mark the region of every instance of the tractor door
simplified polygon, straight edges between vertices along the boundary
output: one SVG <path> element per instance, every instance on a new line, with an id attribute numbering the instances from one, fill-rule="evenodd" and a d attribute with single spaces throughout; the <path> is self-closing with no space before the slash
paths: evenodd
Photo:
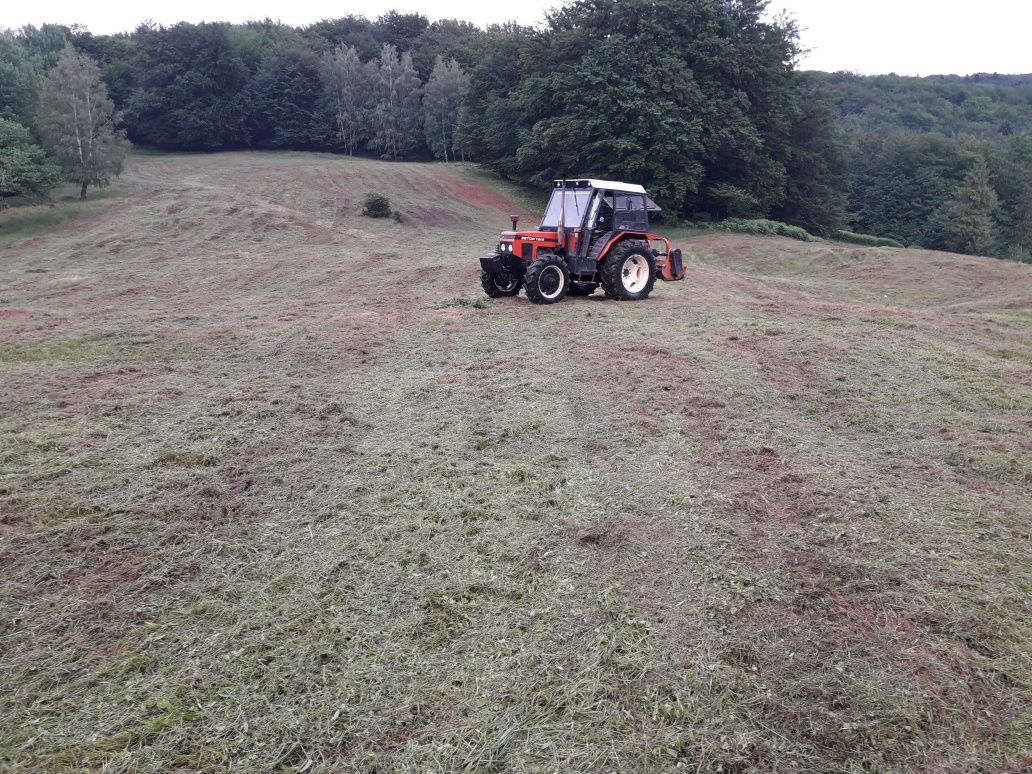
<path id="1" fill-rule="evenodd" d="M 646 200 L 642 194 L 616 193 L 614 197 L 614 230 L 621 231 L 648 231 L 648 218 Z"/>
<path id="2" fill-rule="evenodd" d="M 586 212 L 581 231 L 582 237 L 577 245 L 576 254 L 567 256 L 567 261 L 571 272 L 576 275 L 584 275 L 583 279 L 588 279 L 589 274 L 592 278 L 596 269 L 596 262 L 594 258 L 590 257 L 589 252 L 600 237 L 608 234 L 612 227 L 612 194 L 595 189 Z"/>
<path id="3" fill-rule="evenodd" d="M 612 192 L 598 190 L 595 195 L 589 214 L 585 224 L 585 232 L 589 235 L 585 242 L 585 249 L 583 254 L 586 256 L 599 240 L 608 240 L 608 236 L 614 229 L 614 198 Z"/>

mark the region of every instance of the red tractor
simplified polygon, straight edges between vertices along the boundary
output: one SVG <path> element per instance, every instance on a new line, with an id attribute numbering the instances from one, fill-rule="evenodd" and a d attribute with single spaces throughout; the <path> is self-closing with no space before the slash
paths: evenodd
<path id="1" fill-rule="evenodd" d="M 503 232 L 496 251 L 481 257 L 481 278 L 484 291 L 491 297 L 515 296 L 523 287 L 532 303 L 554 304 L 568 295 L 590 295 L 601 285 L 607 297 L 619 300 L 641 300 L 648 297 L 658 276 L 667 282 L 684 279 L 681 250 L 671 250 L 667 239 L 649 232 L 648 212 L 660 210 L 641 185 L 591 179 L 556 181 L 540 225 L 537 231 L 516 231 L 518 216 L 511 217 L 513 230 Z"/>

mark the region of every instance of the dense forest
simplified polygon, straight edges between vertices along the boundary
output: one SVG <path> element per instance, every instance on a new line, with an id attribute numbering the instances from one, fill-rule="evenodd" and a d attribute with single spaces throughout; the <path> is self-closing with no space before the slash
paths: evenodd
<path id="1" fill-rule="evenodd" d="M 80 27 L 43 26 L 0 35 L 0 195 L 38 195 L 50 188 L 61 165 L 52 131 L 55 69 L 77 61 L 78 73 L 95 66 L 101 98 L 113 104 L 112 128 L 103 130 L 116 161 L 121 132 L 135 144 L 173 150 L 203 151 L 246 148 L 312 149 L 399 159 L 475 160 L 515 182 L 540 186 L 563 174 L 630 179 L 647 185 L 670 217 L 681 219 L 774 218 L 828 237 L 846 229 L 914 245 L 1030 261 L 1032 257 L 1032 75 L 915 78 L 802 72 L 795 65 L 800 52 L 795 22 L 765 17 L 766 0 L 576 0 L 552 14 L 541 30 L 511 24 L 480 29 L 464 21 L 430 21 L 422 15 L 391 12 L 373 20 L 354 15 L 297 28 L 266 20 L 237 25 L 214 23 L 140 27 L 130 34 L 94 35 Z M 119 165 L 109 164 L 89 181 L 100 185 Z"/>

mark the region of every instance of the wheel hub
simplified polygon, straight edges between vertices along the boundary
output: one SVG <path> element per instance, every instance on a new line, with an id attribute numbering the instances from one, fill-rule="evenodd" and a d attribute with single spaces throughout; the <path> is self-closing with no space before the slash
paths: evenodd
<path id="1" fill-rule="evenodd" d="M 549 299 L 556 297 L 560 292 L 563 286 L 563 275 L 561 270 L 556 266 L 547 266 L 540 274 L 538 280 L 538 288 L 542 296 Z"/>
<path id="2" fill-rule="evenodd" d="M 644 288 L 648 281 L 649 275 L 649 268 L 646 259 L 640 255 L 631 255 L 626 260 L 623 265 L 621 273 L 622 284 L 627 292 L 632 293 L 640 292 Z"/>

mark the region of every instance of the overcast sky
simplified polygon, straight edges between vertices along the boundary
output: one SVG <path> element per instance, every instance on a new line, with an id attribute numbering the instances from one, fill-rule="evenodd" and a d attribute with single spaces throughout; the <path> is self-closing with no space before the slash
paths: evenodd
<path id="1" fill-rule="evenodd" d="M 902 74 L 997 72 L 1032 73 L 1032 48 L 1027 40 L 1032 33 L 1032 3 L 1028 0 L 772 0 L 770 12 L 788 11 L 800 24 L 802 44 L 811 51 L 800 61 L 803 68 L 831 71 L 848 70 L 867 74 L 894 72 Z M 131 30 L 148 17 L 159 24 L 220 20 L 236 22 L 267 17 L 297 26 L 354 13 L 374 17 L 387 10 L 417 11 L 432 19 L 459 18 L 482 25 L 514 19 L 525 24 L 542 23 L 547 9 L 558 4 L 558 0 L 526 0 L 513 4 L 486 0 L 355 0 L 349 4 L 328 0 L 184 0 L 158 4 L 104 0 L 90 4 L 75 0 L 7 0 L 0 12 L 0 27 L 17 28 L 26 24 L 81 23 L 97 34 Z"/>

